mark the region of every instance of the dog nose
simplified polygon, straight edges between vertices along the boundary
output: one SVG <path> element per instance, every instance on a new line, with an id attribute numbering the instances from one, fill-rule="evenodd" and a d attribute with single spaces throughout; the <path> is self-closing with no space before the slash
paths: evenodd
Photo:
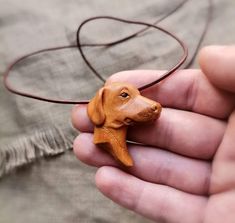
<path id="1" fill-rule="evenodd" d="M 157 104 L 153 104 L 152 103 L 151 108 L 153 111 L 157 111 L 158 107 Z"/>

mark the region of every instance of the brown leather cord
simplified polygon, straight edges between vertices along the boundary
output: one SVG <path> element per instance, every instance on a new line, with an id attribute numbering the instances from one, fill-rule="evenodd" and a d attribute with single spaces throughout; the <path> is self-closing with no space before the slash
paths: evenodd
<path id="1" fill-rule="evenodd" d="M 67 46 L 62 46 L 51 48 L 44 49 L 33 52 L 23 56 L 17 59 L 10 64 L 6 71 L 4 75 L 4 84 L 7 89 L 11 92 L 18 95 L 43 101 L 55 103 L 66 104 L 86 104 L 90 101 L 77 101 L 61 100 L 42 97 L 25 92 L 23 92 L 13 88 L 10 84 L 8 80 L 8 78 L 13 67 L 21 61 L 31 56 L 46 52 L 64 49 L 71 48 L 76 48 L 79 46 L 75 45 L 65 45 Z M 117 44 L 129 39 L 130 39 L 147 30 L 150 27 L 146 27 L 131 35 L 119 40 L 113 42 L 96 44 L 80 44 L 79 48 L 80 47 L 88 47 L 105 46 L 109 46 Z M 156 24 L 165 19 L 182 7 L 188 0 L 184 0 L 183 2 L 179 4 L 179 5 L 164 16 L 153 23 Z M 102 81 L 106 81 L 103 79 L 102 77 Z"/>
<path id="2" fill-rule="evenodd" d="M 3 79 L 5 87 L 11 92 L 18 95 L 48 102 L 64 104 L 86 104 L 90 101 L 81 101 L 61 100 L 48 98 L 35 95 L 25 92 L 23 92 L 13 88 L 9 82 L 8 78 L 13 67 L 20 62 L 29 57 L 35 55 L 45 52 L 65 49 L 70 48 L 78 48 L 79 51 L 84 61 L 93 72 L 100 80 L 105 81 L 105 80 L 97 71 L 91 64 L 87 59 L 83 52 L 82 47 L 92 47 L 103 46 L 108 47 L 129 40 L 134 37 L 150 28 L 158 29 L 173 38 L 179 43 L 183 50 L 183 55 L 178 63 L 175 65 L 168 71 L 156 80 L 139 88 L 139 90 L 145 89 L 158 83 L 176 71 L 185 61 L 187 57 L 187 48 L 183 42 L 176 36 L 172 33 L 156 25 L 159 22 L 166 18 L 172 14 L 184 5 L 188 0 L 182 2 L 175 8 L 166 15 L 159 19 L 152 24 L 144 22 L 128 20 L 123 19 L 109 16 L 99 16 L 90 18 L 81 23 L 82 24 L 78 27 L 77 34 L 77 45 L 62 46 L 44 49 L 33 52 L 23 56 L 17 59 L 11 63 L 4 74 Z M 80 32 L 82 27 L 87 23 L 91 21 L 97 20 L 98 19 L 108 19 L 130 24 L 134 24 L 146 26 L 133 34 L 118 40 L 112 42 L 106 43 L 86 43 L 80 44 Z M 200 39 L 193 57 L 189 63 L 192 62 L 200 46 L 203 39 L 208 28 L 211 16 L 209 15 L 207 19 L 206 24 Z M 211 0 L 207 0 L 209 1 L 209 5 L 210 10 L 207 11 L 211 14 L 211 4 L 212 6 Z"/>
<path id="3" fill-rule="evenodd" d="M 170 36 L 177 41 L 182 48 L 183 50 L 183 55 L 178 63 L 172 67 L 169 71 L 162 75 L 162 77 L 158 79 L 139 88 L 139 90 L 142 90 L 152 86 L 157 83 L 164 79 L 171 74 L 177 70 L 184 62 L 187 58 L 188 52 L 188 50 L 186 46 L 183 41 L 179 39 L 176 35 L 159 26 L 151 24 L 144 22 L 128 20 L 123 19 L 115 17 L 107 16 L 96 16 L 98 17 L 93 17 L 86 20 L 82 22 L 78 29 L 77 34 L 77 45 L 81 55 L 84 61 L 97 77 L 104 81 L 103 77 L 96 70 L 87 59 L 81 47 L 80 38 L 80 32 L 82 27 L 87 23 L 94 20 L 100 19 L 104 19 L 113 20 L 125 23 L 131 24 L 142 25 L 156 29 L 160 30 L 161 31 Z M 122 39 L 120 40 L 115 42 L 115 43 L 119 43 L 125 41 Z"/>
<path id="4" fill-rule="evenodd" d="M 98 16 L 96 17 L 90 18 L 82 22 L 78 29 L 77 34 L 77 45 L 81 55 L 83 59 L 87 65 L 93 72 L 97 77 L 103 81 L 105 81 L 103 78 L 91 64 L 83 52 L 80 41 L 80 33 L 83 26 L 89 22 L 94 20 L 101 19 L 106 19 L 113 20 L 125 23 L 138 25 L 142 25 L 156 29 L 160 30 L 161 31 L 170 36 L 177 41 L 182 48 L 183 50 L 183 55 L 178 63 L 175 65 L 160 78 L 139 88 L 139 90 L 143 90 L 144 89 L 152 86 L 160 81 L 164 79 L 172 73 L 176 71 L 184 62 L 187 58 L 188 52 L 188 50 L 186 46 L 183 41 L 182 41 L 175 35 L 169 31 L 166 30 L 159 26 L 144 22 L 135 21 L 123 19 L 115 17 L 109 16 Z M 122 39 L 117 41 L 114 44 L 122 42 L 127 40 L 126 39 Z M 104 45 L 109 46 L 109 43 Z"/>

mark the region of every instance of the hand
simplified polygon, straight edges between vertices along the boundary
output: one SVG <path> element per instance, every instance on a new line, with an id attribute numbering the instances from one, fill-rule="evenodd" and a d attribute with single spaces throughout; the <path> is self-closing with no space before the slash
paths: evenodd
<path id="1" fill-rule="evenodd" d="M 128 134 L 128 139 L 150 145 L 151 147 L 136 145 L 129 145 L 128 147 L 135 163 L 134 167 L 124 169 L 104 151 L 92 144 L 92 136 L 93 127 L 86 113 L 86 106 L 77 106 L 73 109 L 72 116 L 73 125 L 82 132 L 74 142 L 74 151 L 77 157 L 86 164 L 98 167 L 96 175 L 96 185 L 103 194 L 115 202 L 148 218 L 158 222 L 167 222 L 196 223 L 200 222 L 211 223 L 230 223 L 235 221 L 235 93 L 235 47 L 216 47 L 211 46 L 203 49 L 200 53 L 199 59 L 201 70 L 181 70 L 159 84 L 143 91 L 142 94 L 161 103 L 164 108 L 160 118 L 153 124 L 149 125 L 130 127 Z M 126 81 L 139 86 L 156 79 L 161 75 L 161 71 L 125 71 L 112 76 L 108 81 Z"/>

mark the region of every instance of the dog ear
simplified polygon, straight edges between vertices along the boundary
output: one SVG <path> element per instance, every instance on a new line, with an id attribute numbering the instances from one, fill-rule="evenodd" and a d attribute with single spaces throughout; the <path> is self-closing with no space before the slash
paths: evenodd
<path id="1" fill-rule="evenodd" d="M 93 123 L 94 124 L 98 126 L 103 124 L 105 120 L 105 116 L 103 106 L 103 102 L 104 88 L 101 88 L 96 94 L 94 98 L 89 102 L 87 112 L 89 117 Z"/>

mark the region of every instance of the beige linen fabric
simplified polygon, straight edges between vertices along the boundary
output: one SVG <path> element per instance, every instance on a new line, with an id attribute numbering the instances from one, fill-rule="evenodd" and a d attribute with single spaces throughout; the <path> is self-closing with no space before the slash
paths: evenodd
<path id="1" fill-rule="evenodd" d="M 0 83 L 0 174 L 0 223 L 41 222 L 74 222 L 91 223 L 150 222 L 139 216 L 118 206 L 101 195 L 94 186 L 94 177 L 95 169 L 84 165 L 75 158 L 71 150 L 74 137 L 78 134 L 72 127 L 70 121 L 70 111 L 72 106 L 47 103 L 12 95 L 4 89 L 3 84 Z M 169 1 L 159 0 L 136 1 L 132 0 L 121 1 L 95 0 L 86 1 L 82 0 L 52 0 L 48 1 L 26 0 L 22 1 L 8 0 L 0 0 L 0 74 L 2 75 L 8 64 L 17 57 L 36 50 L 53 46 L 74 44 L 76 28 L 86 18 L 99 15 L 108 15 L 149 22 L 153 22 L 166 14 L 182 2 L 182 0 Z M 69 99 L 89 99 L 103 83 L 93 75 L 84 63 L 76 49 L 69 49 L 38 55 L 30 58 L 16 66 L 12 73 L 11 82 L 20 89 L 46 96 Z M 113 73 L 128 69 L 167 69 L 175 63 L 181 54 L 179 47 L 174 41 L 157 31 L 151 30 L 132 40 L 110 48 L 86 48 L 85 53 L 94 65 L 105 78 Z M 185 41 L 189 48 L 190 57 L 194 51 L 204 26 L 207 12 L 208 2 L 204 1 L 189 0 L 175 13 L 161 22 L 162 26 L 172 31 Z M 231 0 L 213 0 L 214 13 L 211 25 L 202 44 L 230 44 L 235 42 L 235 2 Z M 115 22 L 99 21 L 86 27 L 82 32 L 82 42 L 103 42 L 120 38 L 143 27 L 120 24 Z"/>

